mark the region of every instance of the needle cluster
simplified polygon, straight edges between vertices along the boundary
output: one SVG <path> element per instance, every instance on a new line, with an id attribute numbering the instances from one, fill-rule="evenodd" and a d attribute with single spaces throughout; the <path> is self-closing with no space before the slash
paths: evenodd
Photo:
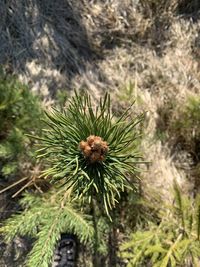
<path id="1" fill-rule="evenodd" d="M 128 108 L 120 118 L 113 116 L 110 103 L 110 96 L 107 94 L 101 99 L 95 108 L 90 97 L 87 93 L 80 94 L 76 93 L 74 97 L 72 97 L 67 108 L 62 111 L 56 110 L 46 114 L 47 118 L 45 121 L 48 127 L 44 129 L 42 138 L 38 137 L 40 141 L 40 148 L 38 151 L 38 157 L 46 160 L 47 166 L 43 174 L 44 177 L 57 186 L 58 190 L 64 192 L 69 189 L 73 192 L 71 195 L 72 199 L 80 199 L 89 203 L 94 197 L 99 199 L 102 203 L 108 216 L 110 211 L 120 199 L 120 192 L 125 190 L 125 188 L 133 188 L 132 181 L 137 177 L 138 169 L 137 167 L 140 156 L 137 151 L 138 137 L 136 126 L 142 120 L 142 116 L 138 117 L 133 117 L 131 113 L 131 108 Z"/>

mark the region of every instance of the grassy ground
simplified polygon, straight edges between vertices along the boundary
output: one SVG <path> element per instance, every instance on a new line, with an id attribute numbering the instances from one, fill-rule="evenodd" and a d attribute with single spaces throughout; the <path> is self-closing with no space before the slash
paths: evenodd
<path id="1" fill-rule="evenodd" d="M 69 89 L 86 87 L 95 99 L 106 90 L 112 91 L 117 110 L 129 104 L 130 98 L 137 98 L 136 110 L 147 111 L 143 148 L 146 159 L 152 162 L 144 179 L 145 186 L 160 187 L 167 192 L 175 176 L 180 183 L 186 184 L 186 173 L 182 166 L 187 163 L 188 158 L 193 161 L 189 152 L 178 146 L 179 141 L 172 144 L 167 130 L 171 120 L 179 116 L 178 112 L 190 96 L 198 96 L 200 89 L 199 53 L 200 37 L 199 5 L 198 1 L 170 0 L 166 1 L 158 0 L 125 1 L 121 2 L 117 0 L 111 1 L 66 1 L 59 0 L 52 3 L 33 0 L 26 3 L 22 1 L 6 3 L 2 3 L 2 19 L 1 28 L 2 38 L 0 44 L 1 53 L 0 60 L 9 71 L 17 73 L 22 80 L 29 84 L 31 88 L 43 95 L 46 100 L 55 93 L 56 89 L 63 88 Z"/>
<path id="2" fill-rule="evenodd" d="M 51 99 L 55 96 L 57 89 L 70 90 L 74 88 L 84 88 L 90 91 L 95 100 L 108 89 L 112 94 L 115 112 L 120 112 L 130 103 L 131 99 L 136 99 L 135 112 L 146 111 L 146 119 L 144 125 L 144 132 L 141 146 L 145 160 L 150 162 L 147 166 L 147 171 L 143 173 L 142 186 L 144 194 L 150 199 L 152 190 L 158 192 L 165 201 L 171 199 L 171 187 L 175 177 L 185 192 L 196 194 L 200 189 L 199 175 L 200 171 L 200 159 L 199 152 L 200 136 L 199 129 L 200 117 L 199 113 L 200 75 L 200 5 L 198 0 L 185 1 L 181 0 L 147 0 L 77 1 L 70 0 L 46 1 L 32 0 L 30 1 L 18 1 L 2 2 L 0 25 L 1 36 L 0 45 L 0 62 L 6 68 L 7 72 L 16 73 L 20 79 L 44 97 L 46 103 L 51 103 Z"/>

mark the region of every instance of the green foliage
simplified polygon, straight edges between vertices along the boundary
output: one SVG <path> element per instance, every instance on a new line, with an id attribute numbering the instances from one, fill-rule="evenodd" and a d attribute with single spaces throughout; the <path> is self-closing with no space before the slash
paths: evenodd
<path id="1" fill-rule="evenodd" d="M 194 184 L 195 189 L 198 189 L 200 185 L 199 181 L 200 169 L 199 170 L 200 162 L 200 105 L 200 97 L 196 96 L 190 96 L 185 102 L 185 103 L 180 106 L 175 110 L 167 130 L 168 130 L 168 134 L 171 141 L 174 146 L 178 144 L 181 149 L 187 152 L 190 157 L 192 161 L 193 167 L 190 172 L 190 180 L 192 180 Z"/>
<path id="2" fill-rule="evenodd" d="M 24 133 L 40 134 L 41 123 L 40 119 L 41 115 L 41 107 L 39 106 L 39 102 L 36 96 L 33 95 L 27 87 L 23 85 L 13 76 L 7 75 L 2 72 L 0 74 L 0 160 L 1 158 L 0 170 L 3 175 L 6 176 L 16 173 L 19 169 L 19 165 L 25 161 L 29 161 L 32 155 L 32 150 L 30 149 L 32 142 Z"/>
<path id="3" fill-rule="evenodd" d="M 181 106 L 181 107 L 178 113 L 179 113 L 177 117 L 173 122 L 171 126 L 173 132 L 173 129 L 177 134 L 179 131 L 179 136 L 185 137 L 184 138 L 187 143 L 190 143 L 196 139 L 200 139 L 200 97 L 189 97 L 185 104 L 185 106 Z"/>
<path id="4" fill-rule="evenodd" d="M 156 126 L 155 139 L 159 139 L 164 145 L 167 141 L 171 145 L 172 151 L 178 149 L 185 151 L 191 156 L 194 161 L 194 165 L 198 163 L 200 159 L 199 147 L 200 141 L 200 97 L 196 95 L 197 96 L 189 96 L 184 100 L 177 101 L 173 96 L 169 97 L 166 96 L 164 103 L 160 105 L 157 109 L 158 116 L 156 122 Z M 199 176 L 199 172 L 197 169 L 198 174 Z"/>
<path id="5" fill-rule="evenodd" d="M 136 101 L 140 100 L 137 96 L 137 86 L 136 82 L 134 83 L 130 81 L 120 90 L 120 91 L 118 95 L 118 97 L 120 101 L 124 101 L 128 102 L 132 99 L 134 98 Z"/>
<path id="6" fill-rule="evenodd" d="M 163 208 L 160 214 L 160 224 L 149 223 L 148 229 L 140 229 L 131 235 L 131 240 L 121 246 L 121 254 L 123 258 L 128 259 L 128 266 L 146 266 L 147 262 L 152 264 L 150 265 L 154 267 L 164 267 L 187 266 L 187 264 L 197 267 L 200 259 L 200 242 L 199 238 L 200 228 L 200 199 L 198 195 L 195 200 L 194 200 L 182 194 L 176 182 L 174 185 L 174 202 L 172 206 Z"/>
<path id="7" fill-rule="evenodd" d="M 177 110 L 177 114 L 172 122 L 171 126 L 172 130 L 177 131 L 181 131 L 180 135 L 181 134 L 186 134 L 187 139 L 189 134 L 191 138 L 192 137 L 197 136 L 199 135 L 200 117 L 200 98 L 196 97 L 189 97 L 185 103 L 181 105 L 181 107 Z"/>
<path id="8" fill-rule="evenodd" d="M 195 154 L 197 149 L 196 146 L 200 139 L 200 98 L 196 96 L 191 96 L 183 103 L 179 103 L 179 105 L 172 100 L 168 101 L 168 103 L 158 109 L 158 113 L 160 118 L 157 121 L 158 133 L 165 134 L 165 139 L 174 141 L 172 143 L 181 143 L 184 149 L 191 152 Z"/>
<path id="9" fill-rule="evenodd" d="M 139 155 L 137 151 L 137 143 L 138 137 L 136 129 L 137 124 L 141 121 L 142 116 L 136 118 L 131 116 L 130 108 L 117 119 L 111 114 L 110 98 L 107 93 L 95 109 L 88 94 L 79 95 L 75 92 L 75 96 L 69 101 L 67 109 L 63 109 L 62 112 L 55 109 L 50 113 L 46 113 L 46 118 L 45 122 L 47 126 L 43 131 L 36 139 L 40 141 L 38 152 L 38 159 L 43 158 L 42 166 L 44 170 L 42 176 L 48 179 L 53 185 L 49 191 L 39 195 L 27 193 L 22 199 L 20 203 L 25 210 L 7 220 L 4 225 L 0 228 L 0 232 L 5 236 L 5 240 L 9 242 L 19 235 L 28 235 L 36 239 L 33 248 L 27 258 L 26 265 L 31 267 L 36 266 L 47 266 L 51 263 L 55 247 L 60 237 L 61 233 L 68 232 L 74 232 L 82 242 L 90 241 L 94 254 L 106 256 L 108 252 L 107 247 L 108 240 L 107 237 L 111 223 L 107 218 L 110 217 L 109 210 L 113 208 L 120 197 L 120 193 L 127 188 L 133 188 L 138 171 Z M 95 137 L 97 141 L 101 140 L 100 144 L 105 146 L 99 150 L 106 148 L 102 158 L 94 162 L 87 158 L 81 149 L 80 144 L 91 136 Z M 82 210 L 86 211 L 91 210 L 93 204 L 93 228 L 89 219 L 76 209 L 78 204 L 79 208 L 84 200 L 84 207 L 82 204 Z M 10 147 L 6 146 L 2 153 L 6 157 L 9 153 Z M 95 208 L 95 203 L 103 203 L 101 207 Z M 22 140 L 24 137 L 24 131 L 20 132 Z"/>
<path id="10" fill-rule="evenodd" d="M 108 251 L 107 242 L 109 231 L 110 226 L 107 220 L 103 216 L 99 216 L 98 223 L 97 221 L 97 226 L 98 232 L 97 230 L 98 237 L 97 237 L 99 242 L 98 247 L 98 253 L 99 251 L 100 255 L 104 255 L 103 256 L 107 255 Z"/>
<path id="11" fill-rule="evenodd" d="M 24 211 L 8 219 L 5 223 L 5 225 L 0 228 L 0 232 L 5 236 L 5 240 L 9 242 L 14 239 L 17 235 L 22 235 L 20 236 L 28 235 L 36 238 L 34 245 L 27 259 L 26 266 L 31 267 L 48 267 L 52 259 L 57 242 L 60 238 L 61 233 L 72 232 L 77 235 L 81 242 L 92 241 L 93 235 L 93 229 L 88 219 L 89 217 L 84 215 L 78 211 L 74 204 L 67 202 L 64 198 L 52 193 L 45 194 L 43 197 L 31 194 L 25 194 L 20 204 L 24 207 Z"/>
<path id="12" fill-rule="evenodd" d="M 56 93 L 56 106 L 57 106 L 61 109 L 63 109 L 64 108 L 66 104 L 68 99 L 69 99 L 69 92 L 66 90 L 58 90 Z"/>
<path id="13" fill-rule="evenodd" d="M 42 138 L 38 137 L 41 142 L 41 147 L 38 151 L 38 158 L 45 158 L 51 168 L 47 168 L 44 172 L 44 176 L 50 179 L 53 184 L 58 185 L 58 190 L 65 191 L 71 188 L 73 193 L 72 196 L 75 199 L 87 200 L 90 204 L 92 197 L 99 198 L 102 202 L 108 216 L 109 210 L 114 206 L 120 196 L 120 191 L 124 191 L 125 188 L 132 188 L 131 177 L 136 177 L 138 170 L 137 166 L 139 157 L 138 153 L 136 149 L 138 137 L 136 129 L 136 125 L 141 121 L 142 117 L 132 118 L 130 112 L 130 107 L 118 120 L 111 114 L 110 97 L 107 93 L 104 98 L 100 100 L 99 104 L 95 110 L 88 94 L 78 95 L 76 92 L 70 101 L 67 109 L 62 112 L 54 109 L 51 113 L 47 113 L 47 118 L 46 123 L 49 128 L 44 130 Z M 79 147 L 81 141 L 85 141 L 91 135 L 100 137 L 107 142 L 109 148 L 104 161 L 91 163 L 85 157 Z"/>

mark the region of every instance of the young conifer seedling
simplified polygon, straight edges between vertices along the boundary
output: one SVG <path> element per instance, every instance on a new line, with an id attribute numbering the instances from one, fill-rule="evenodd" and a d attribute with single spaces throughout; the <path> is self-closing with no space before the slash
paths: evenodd
<path id="1" fill-rule="evenodd" d="M 133 188 L 129 176 L 137 177 L 138 168 L 137 168 L 139 156 L 136 150 L 138 135 L 135 129 L 137 124 L 141 121 L 142 116 L 135 118 L 131 118 L 129 107 L 120 118 L 116 119 L 112 116 L 111 111 L 110 97 L 107 93 L 104 98 L 100 100 L 99 104 L 95 109 L 92 105 L 91 97 L 86 93 L 80 95 L 76 94 L 71 100 L 67 109 L 62 112 L 54 109 L 51 113 L 47 113 L 47 123 L 49 127 L 44 133 L 43 138 L 40 138 L 42 147 L 38 150 L 38 157 L 45 158 L 51 167 L 46 169 L 43 174 L 45 178 L 50 180 L 53 184 L 58 185 L 58 190 L 64 192 L 71 188 L 72 192 L 72 198 L 81 200 L 91 202 L 93 198 L 100 200 L 108 216 L 110 210 L 114 207 L 120 196 L 120 192 L 127 188 Z"/>
<path id="2" fill-rule="evenodd" d="M 101 99 L 95 109 L 90 97 L 87 93 L 79 94 L 75 91 L 75 95 L 70 100 L 67 108 L 61 111 L 55 109 L 51 112 L 46 113 L 46 118 L 45 122 L 47 126 L 43 131 L 42 137 L 33 137 L 39 140 L 38 159 L 42 158 L 44 163 L 42 177 L 46 179 L 52 184 L 51 188 L 48 192 L 40 194 L 27 193 L 21 201 L 24 211 L 10 218 L 0 230 L 5 236 L 8 241 L 12 240 L 17 234 L 24 235 L 29 234 L 37 239 L 28 257 L 26 266 L 31 267 L 46 267 L 51 263 L 55 247 L 60 237 L 63 232 L 71 232 L 77 235 L 80 240 L 84 242 L 92 239 L 97 249 L 97 234 L 91 225 L 89 218 L 77 210 L 77 206 L 90 204 L 94 212 L 94 201 L 101 203 L 106 215 L 107 215 L 111 221 L 110 211 L 120 199 L 120 193 L 127 188 L 134 188 L 131 178 L 137 178 L 138 168 L 137 168 L 140 157 L 136 149 L 138 141 L 138 136 L 136 127 L 141 120 L 143 116 L 133 118 L 131 115 L 131 106 L 118 118 L 112 115 L 111 109 L 110 96 L 107 94 Z M 93 213 L 93 225 L 95 229 L 95 219 Z"/>

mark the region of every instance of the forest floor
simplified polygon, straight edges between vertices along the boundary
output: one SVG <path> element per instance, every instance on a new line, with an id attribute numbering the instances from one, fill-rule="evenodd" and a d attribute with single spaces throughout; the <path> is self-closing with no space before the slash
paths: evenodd
<path id="1" fill-rule="evenodd" d="M 199 67 L 200 53 L 200 14 L 198 1 L 191 0 L 189 4 L 183 1 L 137 1 L 127 0 L 122 2 L 117 0 L 109 1 L 65 1 L 61 0 L 53 2 L 32 0 L 25 4 L 21 1 L 9 3 L 3 2 L 1 10 L 1 21 L 0 62 L 6 66 L 7 70 L 16 74 L 35 91 L 44 96 L 46 102 L 51 103 L 57 89 L 70 90 L 76 88 L 84 88 L 90 91 L 95 100 L 107 90 L 111 92 L 116 109 L 122 109 L 130 103 L 130 99 L 136 99 L 135 112 L 146 112 L 144 135 L 142 144 L 145 160 L 149 161 L 148 173 L 144 174 L 144 186 L 155 188 L 162 191 L 166 199 L 174 177 L 188 190 L 193 190 L 195 185 L 188 178 L 188 172 L 196 163 L 194 159 L 199 158 L 194 149 L 186 148 L 178 132 L 171 133 L 172 124 L 179 116 L 180 108 L 185 106 L 188 98 L 194 96 L 199 96 L 200 90 L 200 71 Z"/>
<path id="2" fill-rule="evenodd" d="M 166 201 L 171 199 L 171 188 L 175 178 L 184 191 L 194 195 L 200 191 L 200 182 L 199 178 L 200 168 L 200 130 L 193 124 L 200 123 L 200 61 L 200 3 L 195 0 L 188 1 L 180 0 L 146 0 L 78 1 L 68 0 L 47 1 L 31 0 L 26 3 L 22 1 L 1 1 L 0 20 L 0 62 L 7 71 L 15 74 L 36 93 L 42 95 L 45 105 L 51 105 L 57 90 L 67 90 L 70 94 L 74 88 L 79 89 L 88 89 L 94 101 L 106 91 L 110 91 L 113 102 L 113 110 L 119 113 L 135 99 L 134 112 L 138 114 L 145 111 L 145 120 L 141 148 L 145 161 L 149 162 L 142 176 L 142 185 L 144 194 L 148 197 L 152 198 L 152 192 L 159 193 Z M 180 131 L 180 123 L 184 124 Z"/>

